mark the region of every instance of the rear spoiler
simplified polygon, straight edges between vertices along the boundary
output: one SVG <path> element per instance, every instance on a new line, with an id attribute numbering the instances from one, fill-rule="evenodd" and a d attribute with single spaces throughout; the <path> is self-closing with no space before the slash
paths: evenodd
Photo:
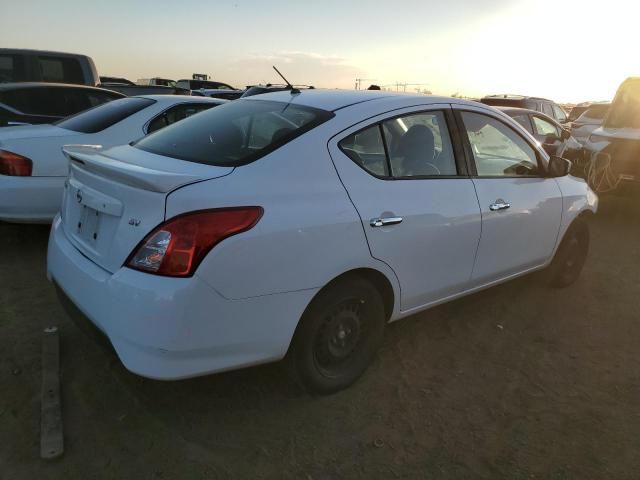
<path id="1" fill-rule="evenodd" d="M 133 187 L 154 192 L 166 193 L 184 185 L 206 179 L 208 177 L 202 175 L 177 172 L 172 172 L 150 168 L 122 161 L 108 156 L 102 149 L 101 145 L 67 145 L 62 148 L 64 155 L 70 160 L 71 168 L 75 167 L 119 182 Z"/>

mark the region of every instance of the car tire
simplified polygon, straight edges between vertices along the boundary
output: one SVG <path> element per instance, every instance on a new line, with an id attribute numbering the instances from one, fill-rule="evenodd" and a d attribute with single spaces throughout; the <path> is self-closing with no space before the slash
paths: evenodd
<path id="1" fill-rule="evenodd" d="M 290 371 L 296 381 L 309 393 L 328 394 L 344 389 L 354 383 L 364 372 L 373 359 L 383 339 L 387 319 L 381 294 L 370 282 L 359 276 L 352 276 L 332 283 L 318 294 L 312 301 L 303 315 L 294 336 L 289 357 Z"/>
<path id="2" fill-rule="evenodd" d="M 590 238 L 588 225 L 584 219 L 578 217 L 571 225 L 568 229 L 549 267 L 549 286 L 556 288 L 564 288 L 574 283 L 578 278 L 582 270 L 588 254 Z"/>

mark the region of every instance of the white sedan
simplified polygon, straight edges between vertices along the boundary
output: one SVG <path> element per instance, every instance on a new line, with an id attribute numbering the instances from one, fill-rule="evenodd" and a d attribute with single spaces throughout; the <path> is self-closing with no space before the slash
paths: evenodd
<path id="1" fill-rule="evenodd" d="M 150 133 L 194 114 L 225 102 L 224 100 L 197 97 L 165 95 L 150 95 L 119 99 L 64 119 L 52 125 L 42 125 L 7 127 L 0 129 L 0 220 L 15 222 L 36 223 L 50 223 L 60 208 L 64 182 L 69 170 L 68 160 L 62 152 L 63 145 L 76 144 L 90 145 L 94 148 L 105 148 L 128 143 Z"/>
<path id="2" fill-rule="evenodd" d="M 567 175 L 571 164 L 559 157 L 550 158 L 521 126 L 494 108 L 457 99 L 367 92 L 293 90 L 240 99 L 198 115 L 127 145 L 95 153 L 67 147 L 71 167 L 61 214 L 54 221 L 49 242 L 48 271 L 65 304 L 75 307 L 107 336 L 127 369 L 154 379 L 179 379 L 288 358 L 300 382 L 310 391 L 328 393 L 348 386 L 364 372 L 382 341 L 386 324 L 430 307 L 548 266 L 551 285 L 567 286 L 576 280 L 586 259 L 589 241 L 588 219 L 597 209 L 597 198 L 583 180 Z"/>

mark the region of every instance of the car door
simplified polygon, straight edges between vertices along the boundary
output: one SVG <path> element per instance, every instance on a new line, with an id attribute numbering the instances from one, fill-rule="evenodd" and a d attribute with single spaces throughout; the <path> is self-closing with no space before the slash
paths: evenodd
<path id="1" fill-rule="evenodd" d="M 397 111 L 356 125 L 329 141 L 329 150 L 339 175 L 361 219 L 372 256 L 388 264 L 396 273 L 401 289 L 401 310 L 406 311 L 435 302 L 460 292 L 468 288 L 480 236 L 481 222 L 480 212 L 473 184 L 467 174 L 462 152 L 452 140 L 450 135 L 453 119 L 449 105 Z"/>
<path id="2" fill-rule="evenodd" d="M 566 142 L 562 138 L 561 133 L 561 129 L 550 121 L 544 118 L 540 115 L 531 115 L 532 122 L 534 127 L 534 136 L 540 143 L 548 154 L 552 156 L 562 156 L 566 146 Z"/>
<path id="3" fill-rule="evenodd" d="M 457 111 L 457 117 L 463 130 L 463 140 L 482 214 L 482 233 L 472 277 L 473 286 L 478 286 L 491 283 L 545 264 L 553 253 L 560 226 L 562 210 L 562 196 L 556 181 L 545 176 L 546 159 L 511 122 L 491 113 L 470 107 Z"/>

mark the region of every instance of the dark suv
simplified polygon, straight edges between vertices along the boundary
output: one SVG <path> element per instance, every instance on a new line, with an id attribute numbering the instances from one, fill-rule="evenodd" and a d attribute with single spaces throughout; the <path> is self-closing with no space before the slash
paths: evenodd
<path id="1" fill-rule="evenodd" d="M 565 111 L 557 104 L 551 100 L 538 97 L 531 97 L 516 95 L 492 95 L 483 97 L 480 102 L 491 106 L 512 107 L 522 108 L 541 112 L 554 119 L 561 124 L 568 123 L 568 117 Z"/>

